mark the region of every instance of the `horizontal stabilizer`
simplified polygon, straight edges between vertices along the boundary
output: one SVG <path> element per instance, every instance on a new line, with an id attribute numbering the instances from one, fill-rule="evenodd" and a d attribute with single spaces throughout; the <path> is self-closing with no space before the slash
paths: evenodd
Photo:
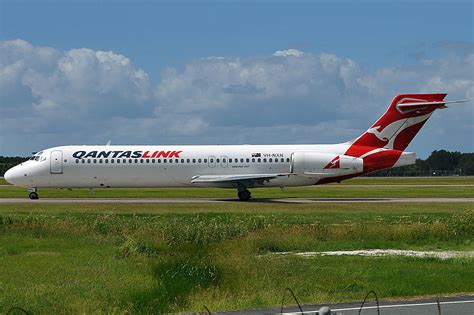
<path id="1" fill-rule="evenodd" d="M 415 110 L 423 109 L 428 107 L 441 108 L 445 108 L 447 104 L 464 103 L 469 101 L 471 100 L 467 99 L 466 100 L 444 101 L 432 101 L 412 102 L 398 103 L 396 106 L 400 111 L 405 112 Z"/>

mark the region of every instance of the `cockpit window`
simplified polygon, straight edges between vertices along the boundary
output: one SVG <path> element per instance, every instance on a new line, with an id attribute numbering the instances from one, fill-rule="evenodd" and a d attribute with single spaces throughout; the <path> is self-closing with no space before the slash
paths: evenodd
<path id="1" fill-rule="evenodd" d="M 43 156 L 42 157 L 43 151 L 39 151 L 41 152 L 34 153 L 32 157 L 28 160 L 40 161 L 43 161 L 47 159 L 45 158 L 47 157 Z"/>

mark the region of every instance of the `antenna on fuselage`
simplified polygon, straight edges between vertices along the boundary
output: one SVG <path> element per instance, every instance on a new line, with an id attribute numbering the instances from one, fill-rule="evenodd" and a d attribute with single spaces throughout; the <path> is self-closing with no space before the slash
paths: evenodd
<path id="1" fill-rule="evenodd" d="M 106 145 L 106 146 L 110 146 L 111 144 L 111 140 L 109 140 Z"/>

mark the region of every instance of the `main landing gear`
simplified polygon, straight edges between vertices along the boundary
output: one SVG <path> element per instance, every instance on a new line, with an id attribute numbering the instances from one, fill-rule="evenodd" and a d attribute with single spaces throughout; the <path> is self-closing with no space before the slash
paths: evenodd
<path id="1" fill-rule="evenodd" d="M 238 196 L 240 201 L 248 201 L 251 197 L 251 192 L 246 189 L 242 189 L 244 190 L 239 190 L 238 192 Z"/>
<path id="2" fill-rule="evenodd" d="M 27 190 L 30 191 L 29 196 L 29 197 L 31 200 L 35 200 L 39 199 L 39 198 L 36 188 L 32 188 Z"/>

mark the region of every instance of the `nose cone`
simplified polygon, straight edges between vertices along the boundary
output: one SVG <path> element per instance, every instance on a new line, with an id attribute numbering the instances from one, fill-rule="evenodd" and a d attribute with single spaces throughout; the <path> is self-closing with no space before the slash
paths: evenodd
<path id="1" fill-rule="evenodd" d="M 4 179 L 9 183 L 13 185 L 19 185 L 22 178 L 22 174 L 19 171 L 18 167 L 14 167 L 10 169 L 4 174 Z"/>

